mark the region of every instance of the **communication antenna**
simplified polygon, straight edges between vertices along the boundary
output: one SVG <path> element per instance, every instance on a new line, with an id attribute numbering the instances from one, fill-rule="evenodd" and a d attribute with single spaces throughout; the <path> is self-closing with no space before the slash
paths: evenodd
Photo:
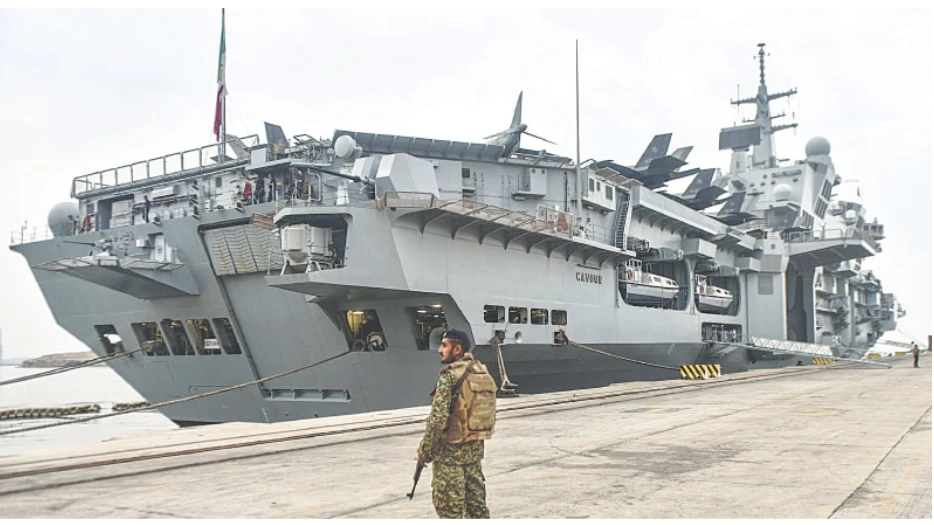
<path id="1" fill-rule="evenodd" d="M 575 76 L 576 98 L 576 150 L 577 155 L 576 160 L 576 180 L 577 202 L 577 220 L 582 222 L 582 193 L 580 163 L 580 137 L 579 114 L 579 75 L 578 40 L 575 38 Z"/>

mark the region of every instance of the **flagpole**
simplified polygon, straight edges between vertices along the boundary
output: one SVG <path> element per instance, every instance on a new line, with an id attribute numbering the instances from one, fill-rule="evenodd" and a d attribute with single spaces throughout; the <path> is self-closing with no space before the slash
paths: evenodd
<path id="1" fill-rule="evenodd" d="M 220 157 L 221 162 L 224 162 L 226 155 L 226 95 L 227 97 L 226 88 L 226 64 L 224 67 L 224 90 L 222 96 L 222 114 L 220 144 Z M 222 37 L 225 41 L 225 9 L 222 7 Z"/>

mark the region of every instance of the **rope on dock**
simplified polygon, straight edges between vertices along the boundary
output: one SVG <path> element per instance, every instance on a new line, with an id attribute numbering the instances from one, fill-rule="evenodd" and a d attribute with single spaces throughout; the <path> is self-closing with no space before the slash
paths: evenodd
<path id="1" fill-rule="evenodd" d="M 140 406 L 119 411 L 87 417 L 39 425 L 11 429 L 0 431 L 0 436 L 15 434 L 29 431 L 46 429 L 61 426 L 80 423 L 137 412 L 141 410 L 156 409 L 180 403 L 203 398 L 258 384 L 302 371 L 325 363 L 351 353 L 348 349 L 347 351 L 311 364 L 302 366 L 283 372 L 252 381 L 199 394 L 151 405 Z"/>
<path id="2" fill-rule="evenodd" d="M 0 420 L 31 419 L 37 419 L 55 417 L 60 417 L 79 414 L 100 412 L 101 408 L 99 404 L 86 404 L 82 405 L 77 405 L 56 407 L 10 409 L 0 411 Z"/>
<path id="3" fill-rule="evenodd" d="M 0 386 L 5 386 L 11 384 L 32 380 L 86 367 L 106 362 L 112 360 L 133 355 L 144 350 L 141 348 L 128 352 L 118 352 L 114 354 L 89 360 L 76 365 L 65 366 L 26 376 L 0 381 Z"/>

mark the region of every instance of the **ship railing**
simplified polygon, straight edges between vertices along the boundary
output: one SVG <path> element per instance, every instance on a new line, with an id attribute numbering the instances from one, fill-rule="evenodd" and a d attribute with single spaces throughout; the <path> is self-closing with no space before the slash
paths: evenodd
<path id="1" fill-rule="evenodd" d="M 874 250 L 878 250 L 878 244 L 871 236 L 860 230 L 854 228 L 852 229 L 836 229 L 793 232 L 782 234 L 781 238 L 790 243 L 796 243 L 835 240 L 861 240 L 872 246 Z"/>
<path id="2" fill-rule="evenodd" d="M 551 220 L 545 220 L 521 211 L 503 208 L 465 199 L 450 201 L 443 200 L 430 193 L 419 192 L 389 191 L 377 199 L 377 209 L 439 209 L 449 213 L 467 216 L 482 220 L 535 232 L 548 233 L 559 237 L 570 238 L 574 236 L 571 224 L 567 224 L 567 217 L 573 222 L 573 216 L 568 214 L 562 215 L 555 214 Z M 604 229 L 603 237 L 607 236 L 610 230 Z"/>
<path id="3" fill-rule="evenodd" d="M 29 227 L 25 225 L 17 230 L 11 231 L 10 246 L 15 246 L 35 242 L 52 239 L 54 236 L 51 230 L 48 226 L 39 226 Z"/>
<path id="4" fill-rule="evenodd" d="M 735 229 L 745 232 L 758 229 L 767 230 L 767 225 L 765 219 L 757 219 L 738 224 Z"/>
<path id="5" fill-rule="evenodd" d="M 72 183 L 71 196 L 76 197 L 86 192 L 107 188 L 114 188 L 143 180 L 170 175 L 181 172 L 215 166 L 221 166 L 226 157 L 236 161 L 248 160 L 230 157 L 230 152 L 235 154 L 233 146 L 225 148 L 225 157 L 221 156 L 221 142 L 173 153 L 75 177 Z M 260 144 L 259 135 L 253 134 L 239 139 L 248 149 Z M 234 139 L 227 139 L 226 144 L 231 144 Z"/>

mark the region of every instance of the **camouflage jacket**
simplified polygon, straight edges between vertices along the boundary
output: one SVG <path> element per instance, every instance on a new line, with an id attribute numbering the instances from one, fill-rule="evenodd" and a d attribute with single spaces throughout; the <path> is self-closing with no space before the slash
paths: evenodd
<path id="1" fill-rule="evenodd" d="M 457 444 L 445 444 L 441 439 L 447 428 L 450 412 L 452 397 L 452 390 L 458 378 L 454 372 L 449 370 L 443 370 L 439 376 L 433 396 L 432 408 L 426 424 L 426 430 L 418 450 L 419 455 L 426 458 L 430 461 L 437 461 L 449 464 L 466 464 L 480 461 L 484 455 L 484 441 L 473 441 Z M 462 359 L 472 360 L 473 356 L 468 352 Z"/>

